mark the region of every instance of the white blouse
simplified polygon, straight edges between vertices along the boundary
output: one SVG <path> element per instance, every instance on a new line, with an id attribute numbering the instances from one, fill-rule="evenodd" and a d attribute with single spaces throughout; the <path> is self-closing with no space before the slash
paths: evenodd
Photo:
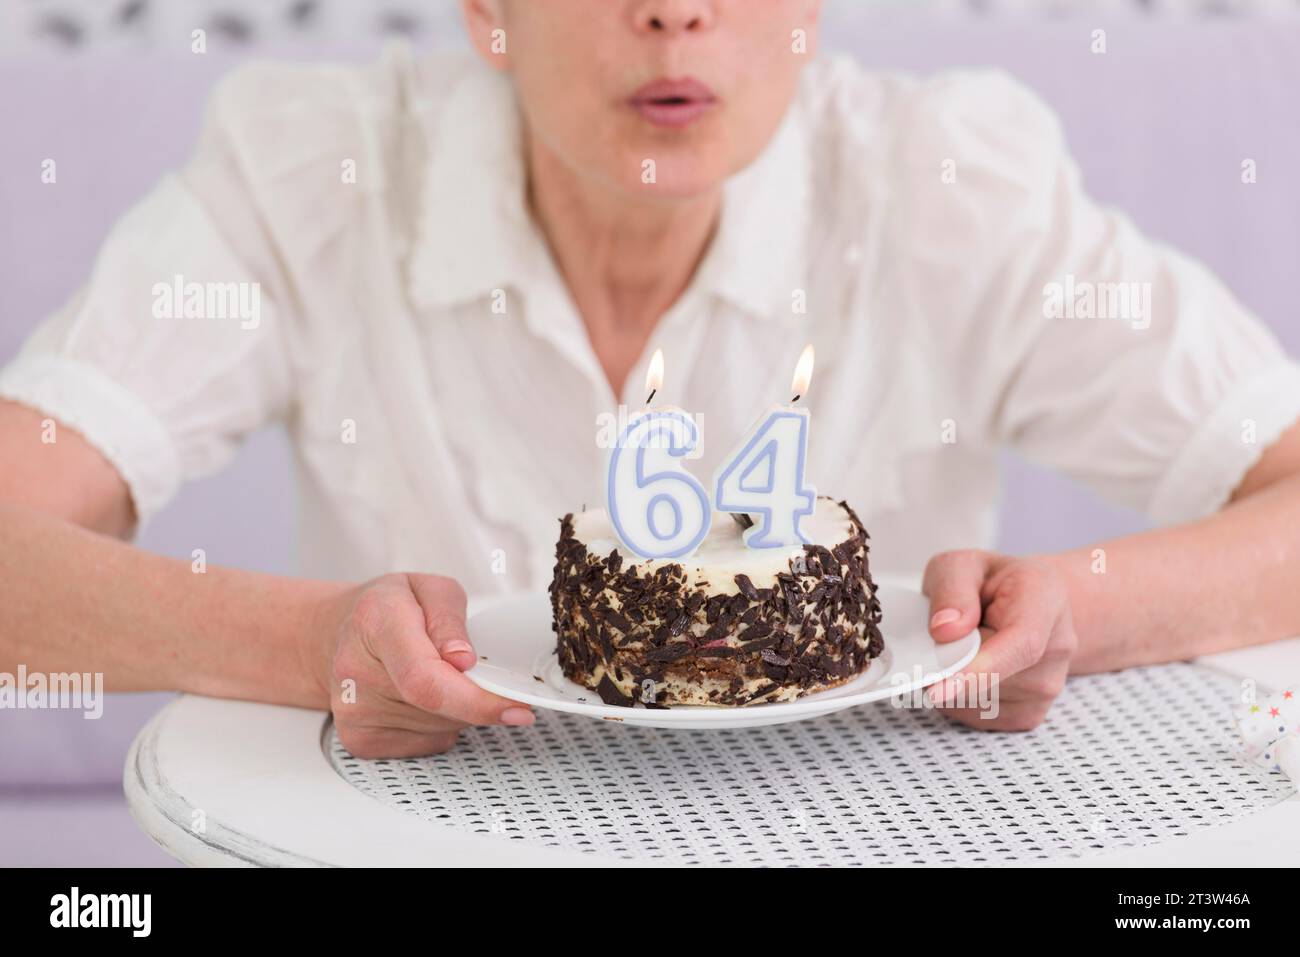
<path id="1" fill-rule="evenodd" d="M 549 579 L 560 515 L 601 502 L 601 414 L 640 406 L 647 357 L 662 347 L 668 374 L 659 398 L 701 417 L 704 454 L 689 467 L 704 480 L 760 412 L 785 395 L 801 346 L 817 346 L 815 379 L 801 406 L 812 411 L 808 476 L 820 493 L 848 499 L 871 530 L 875 569 L 914 576 L 935 551 L 991 544 L 998 477 L 996 450 L 1005 444 L 1165 523 L 1214 512 L 1263 451 L 1300 413 L 1300 368 L 1202 266 L 1139 235 L 1127 219 L 1086 199 L 1053 113 L 1001 73 L 952 73 L 925 80 L 866 72 L 848 60 L 815 60 L 783 127 L 758 161 L 727 184 L 720 228 L 687 292 L 662 319 L 622 396 L 613 396 L 547 249 L 526 211 L 517 114 L 509 81 L 461 54 L 414 61 L 400 48 L 370 68 L 248 66 L 219 85 L 193 162 L 165 180 L 111 231 L 85 290 L 38 329 L 0 377 L 0 394 L 37 408 L 80 432 L 121 470 L 144 522 L 166 504 L 181 483 L 222 466 L 248 431 L 280 419 L 293 436 L 300 493 L 303 574 L 355 580 L 398 569 L 455 575 L 472 594 L 543 586 Z M 168 301 L 185 283 L 236 284 L 227 303 Z"/>

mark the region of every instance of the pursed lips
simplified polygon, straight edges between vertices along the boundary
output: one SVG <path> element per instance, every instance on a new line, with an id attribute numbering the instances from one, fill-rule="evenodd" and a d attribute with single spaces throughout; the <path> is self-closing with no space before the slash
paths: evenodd
<path id="1" fill-rule="evenodd" d="M 643 119 L 657 126 L 673 128 L 681 128 L 693 123 L 717 104 L 718 100 L 711 88 L 695 78 L 688 77 L 679 79 L 663 78 L 643 85 L 628 98 L 627 102 Z"/>

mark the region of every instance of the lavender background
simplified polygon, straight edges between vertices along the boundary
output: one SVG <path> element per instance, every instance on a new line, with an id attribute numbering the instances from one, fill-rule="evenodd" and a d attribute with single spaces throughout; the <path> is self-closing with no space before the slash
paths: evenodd
<path id="1" fill-rule="evenodd" d="M 1300 85 L 1300 23 L 1291 18 L 1151 16 L 1162 7 L 1240 9 L 1246 4 L 1108 3 L 1087 18 L 971 18 L 969 12 L 1007 7 L 996 3 L 929 3 L 941 16 L 866 15 L 868 4 L 830 4 L 824 37 L 827 48 L 852 51 L 870 66 L 925 71 L 954 66 L 1000 66 L 1024 79 L 1058 109 L 1092 194 L 1127 209 L 1145 231 L 1204 259 L 1300 355 L 1300 327 L 1294 285 L 1300 253 L 1300 136 L 1293 93 Z M 425 48 L 461 45 L 449 0 L 384 4 L 314 4 L 317 22 L 293 25 L 291 3 L 153 3 L 122 20 L 123 4 L 0 0 L 0 288 L 0 362 L 8 361 L 34 323 L 64 302 L 82 281 L 108 226 L 166 170 L 183 163 L 197 132 L 202 104 L 214 80 L 250 55 L 363 60 L 376 54 L 386 33 L 405 33 Z M 166 695 L 111 697 L 101 722 L 84 721 L 78 713 L 0 712 L 0 863 L 164 863 L 168 860 L 127 819 L 120 793 L 121 766 L 130 739 Z M 254 435 L 236 462 L 219 476 L 190 486 L 144 534 L 141 546 L 180 558 L 203 546 L 211 562 L 289 574 L 295 569 L 293 500 L 289 456 L 278 432 Z M 1100 504 L 1066 481 L 1008 459 L 1000 547 L 1015 552 L 1060 548 L 1143 527 L 1139 517 Z M 204 57 L 188 53 L 189 28 L 214 12 L 237 10 L 252 27 L 215 30 Z M 58 186 L 39 183 L 40 162 L 48 156 L 59 160 Z M 1248 156 L 1258 163 L 1258 184 L 1240 183 L 1240 162 Z M 1107 28 L 1109 53 L 1089 53 L 1090 32 Z M 74 17 L 76 40 L 41 16 Z M 1080 5 L 1047 2 L 1049 13 Z M 1264 7 L 1295 8 L 1289 0 Z"/>

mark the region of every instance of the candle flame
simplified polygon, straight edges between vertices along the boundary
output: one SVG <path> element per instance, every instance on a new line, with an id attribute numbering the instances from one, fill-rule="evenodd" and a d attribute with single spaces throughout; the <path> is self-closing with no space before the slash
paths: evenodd
<path id="1" fill-rule="evenodd" d="M 650 361 L 646 375 L 645 386 L 647 397 L 647 404 L 662 385 L 664 372 L 664 359 L 662 349 L 656 349 Z"/>
<path id="2" fill-rule="evenodd" d="M 814 364 L 815 351 L 812 344 L 807 344 L 804 349 L 797 363 L 792 380 L 791 389 L 792 396 L 797 399 L 806 393 L 811 381 Z"/>

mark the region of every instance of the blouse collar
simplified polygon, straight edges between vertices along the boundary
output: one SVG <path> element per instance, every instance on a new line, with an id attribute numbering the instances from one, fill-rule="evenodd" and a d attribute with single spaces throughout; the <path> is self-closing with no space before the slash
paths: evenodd
<path id="1" fill-rule="evenodd" d="M 526 297 L 538 267 L 535 252 L 541 238 L 526 209 L 526 178 L 518 104 L 509 78 L 474 61 L 448 96 L 442 109 L 430 122 L 417 231 L 409 265 L 409 293 L 418 308 L 434 308 L 489 297 L 498 289 L 515 288 Z M 773 139 L 756 160 L 726 183 L 719 227 L 692 283 L 697 289 L 725 300 L 758 319 L 794 321 L 793 296 L 805 284 L 805 256 L 810 194 L 810 161 L 802 117 L 797 105 L 786 116 Z"/>

